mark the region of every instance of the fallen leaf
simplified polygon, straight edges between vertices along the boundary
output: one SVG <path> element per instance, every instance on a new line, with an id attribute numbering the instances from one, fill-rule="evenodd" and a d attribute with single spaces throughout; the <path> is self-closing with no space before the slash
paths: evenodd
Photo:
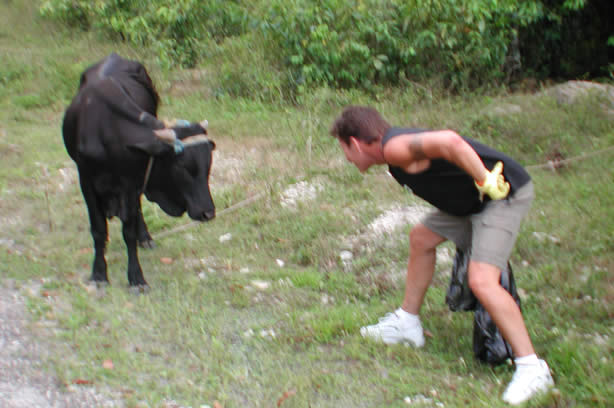
<path id="1" fill-rule="evenodd" d="M 112 361 L 113 360 L 107 359 L 105 360 L 104 360 L 102 364 L 103 368 L 111 370 L 114 368 L 114 365 Z"/>
<path id="2" fill-rule="evenodd" d="M 81 385 L 82 385 L 92 384 L 92 381 L 83 379 L 74 379 L 73 381 L 72 379 L 72 384 Z"/>
<path id="3" fill-rule="evenodd" d="M 296 392 L 295 390 L 291 390 L 283 393 L 282 398 L 281 396 L 277 402 L 277 407 L 280 407 L 283 402 L 290 397 L 296 394 Z"/>
<path id="4" fill-rule="evenodd" d="M 169 264 L 173 263 L 173 259 L 169 257 L 163 257 L 159 260 L 164 264 L 169 265 Z"/>

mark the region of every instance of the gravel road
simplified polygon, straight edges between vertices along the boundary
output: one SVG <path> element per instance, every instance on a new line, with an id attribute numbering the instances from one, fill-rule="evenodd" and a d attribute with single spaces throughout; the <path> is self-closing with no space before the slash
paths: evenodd
<path id="1" fill-rule="evenodd" d="M 31 324 L 26 311 L 26 299 L 12 281 L 0 280 L 0 407 L 5 408 L 72 408 L 123 407 L 121 400 L 116 400 L 104 395 L 91 386 L 71 385 L 65 386 L 53 373 L 46 370 L 44 364 L 46 357 L 55 352 L 63 352 L 46 340 L 46 328 Z"/>

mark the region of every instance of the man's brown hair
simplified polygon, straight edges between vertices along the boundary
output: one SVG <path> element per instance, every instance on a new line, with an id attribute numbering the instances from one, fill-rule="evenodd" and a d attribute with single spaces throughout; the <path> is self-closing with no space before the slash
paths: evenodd
<path id="1" fill-rule="evenodd" d="M 380 115 L 378 111 L 372 108 L 363 106 L 349 106 L 344 109 L 342 113 L 334 122 L 330 130 L 330 134 L 342 141 L 349 146 L 349 138 L 352 136 L 369 144 L 375 141 L 381 140 L 385 133 L 390 127 L 387 121 Z"/>

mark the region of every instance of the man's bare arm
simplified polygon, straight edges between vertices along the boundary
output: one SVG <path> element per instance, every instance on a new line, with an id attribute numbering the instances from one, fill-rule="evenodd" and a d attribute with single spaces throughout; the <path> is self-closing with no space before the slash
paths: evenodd
<path id="1" fill-rule="evenodd" d="M 455 164 L 467 172 L 477 181 L 485 180 L 487 170 L 477 154 L 470 145 L 455 132 L 447 130 L 432 131 L 415 134 L 402 135 L 393 139 L 384 146 L 384 156 L 388 164 L 400 167 L 411 173 L 423 170 L 428 167 L 430 159 L 444 159 Z"/>
<path id="2" fill-rule="evenodd" d="M 412 134 L 409 143 L 409 150 L 411 157 L 415 160 L 421 160 L 428 159 L 423 147 L 423 138 L 421 134 Z"/>

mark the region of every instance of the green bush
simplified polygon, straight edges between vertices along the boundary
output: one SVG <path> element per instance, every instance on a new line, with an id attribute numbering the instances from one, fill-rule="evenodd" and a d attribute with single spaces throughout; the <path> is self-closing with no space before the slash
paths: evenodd
<path id="1" fill-rule="evenodd" d="M 583 18 L 594 15 L 597 10 L 610 10 L 607 0 L 596 0 L 596 6 L 589 9 L 587 0 L 535 0 L 520 2 L 513 0 L 255 0 L 183 0 L 172 2 L 165 0 L 109 0 L 102 2 L 83 0 L 45 0 L 40 9 L 42 14 L 71 26 L 102 31 L 135 45 L 151 47 L 157 52 L 163 65 L 191 67 L 211 57 L 222 46 L 230 50 L 235 47 L 223 45 L 229 39 L 241 38 L 246 50 L 228 56 L 229 61 L 245 55 L 248 59 L 236 62 L 241 69 L 225 66 L 219 87 L 223 92 L 238 95 L 253 95 L 253 84 L 268 85 L 269 80 L 262 81 L 261 63 L 272 68 L 271 72 L 280 74 L 273 91 L 291 99 L 315 87 L 376 90 L 381 86 L 402 86 L 414 82 L 437 82 L 452 90 L 472 89 L 486 85 L 506 82 L 523 67 L 550 72 L 576 72 L 569 65 L 579 65 L 570 58 L 556 63 L 557 69 L 552 68 L 552 53 L 569 45 L 583 55 L 600 47 L 607 50 L 599 55 L 608 57 L 607 44 L 610 33 L 603 38 L 592 36 L 591 43 L 573 39 L 579 23 L 585 32 L 606 33 L 594 24 L 581 24 Z M 251 68 L 249 53 L 254 48 L 264 49 L 254 74 L 245 71 Z M 607 64 L 600 59 L 599 65 L 607 69 Z M 592 11 L 590 15 L 580 14 L 584 10 Z"/>
<path id="2" fill-rule="evenodd" d="M 306 0 L 274 0 L 263 25 L 264 34 L 271 41 L 271 47 L 291 70 L 298 89 L 315 85 L 326 85 L 344 88 L 358 87 L 369 88 L 375 83 L 396 85 L 407 80 L 418 81 L 438 76 L 451 88 L 470 87 L 501 79 L 508 52 L 508 46 L 516 34 L 516 28 L 533 20 L 539 11 L 534 3 L 519 5 L 515 1 L 449 0 L 324 0 L 317 2 Z"/>
<path id="3" fill-rule="evenodd" d="M 149 46 L 157 50 L 163 62 L 170 66 L 176 65 L 188 67 L 194 66 L 206 53 L 205 48 L 210 41 L 219 41 L 223 38 L 244 33 L 248 24 L 248 13 L 238 0 L 184 0 L 173 2 L 162 0 L 111 0 L 103 2 L 93 2 L 86 0 L 45 0 L 40 9 L 42 15 L 69 25 L 86 29 L 93 28 L 113 35 L 138 46 Z"/>

